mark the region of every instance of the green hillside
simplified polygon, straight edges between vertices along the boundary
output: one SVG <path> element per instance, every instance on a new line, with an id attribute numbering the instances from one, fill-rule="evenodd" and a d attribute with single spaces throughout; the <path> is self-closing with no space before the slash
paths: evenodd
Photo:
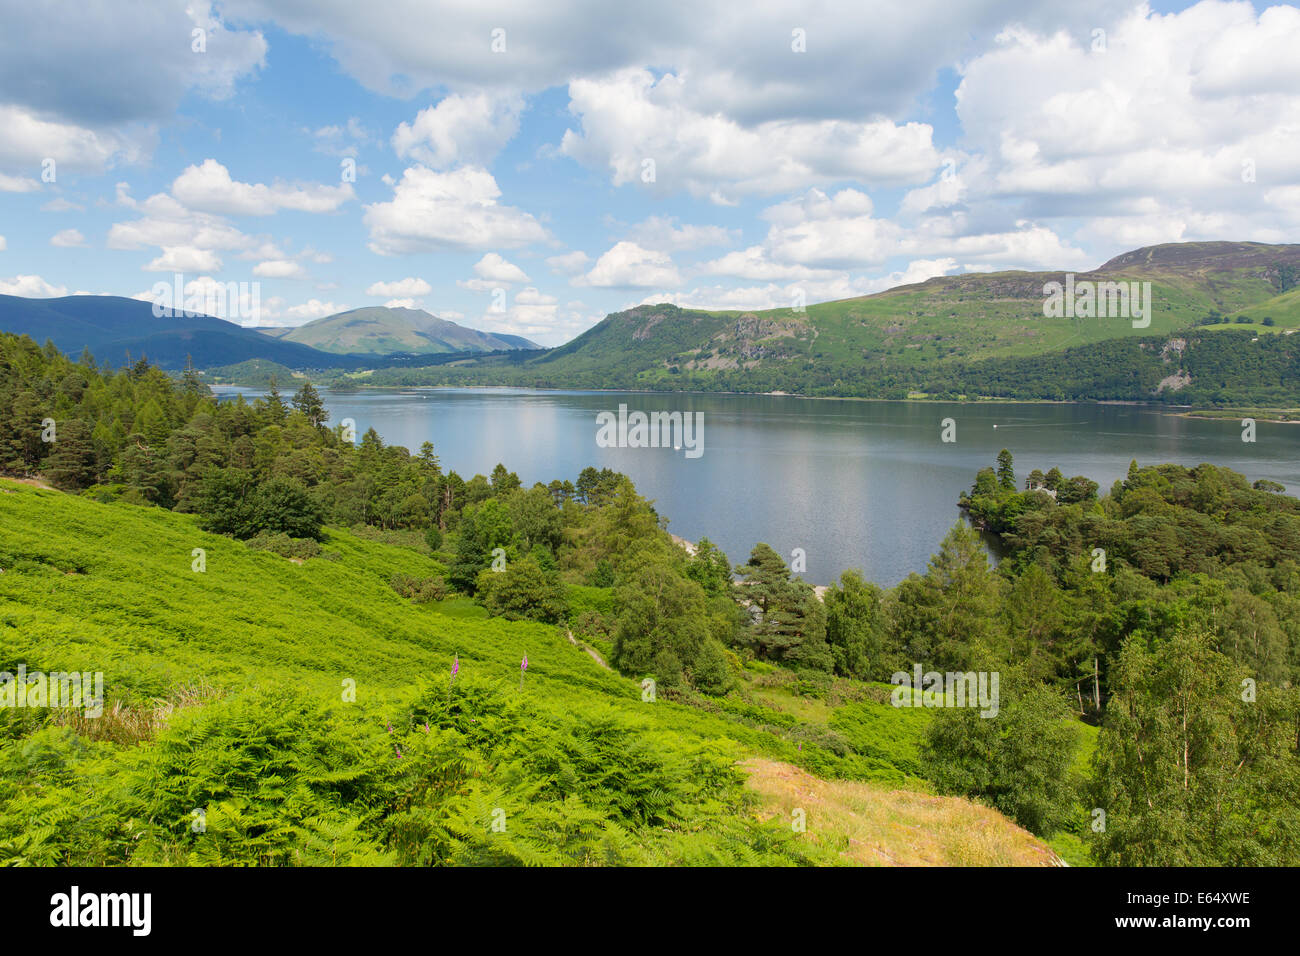
<path id="1" fill-rule="evenodd" d="M 267 328 L 259 330 L 271 336 L 331 353 L 361 355 L 387 355 L 396 353 L 439 354 L 539 348 L 535 344 L 518 336 L 491 334 L 467 328 L 417 309 L 378 307 L 367 307 L 326 316 L 294 328 Z"/>
<path id="2" fill-rule="evenodd" d="M 331 529 L 322 555 L 298 563 L 198 529 L 193 516 L 86 499 L 0 480 L 0 671 L 103 671 L 107 706 L 99 719 L 0 707 L 0 864 L 298 863 L 776 864 L 862 862 L 844 850 L 829 821 L 815 842 L 804 840 L 767 805 L 784 794 L 754 795 L 739 761 L 763 757 L 765 768 L 798 764 L 827 775 L 883 781 L 888 787 L 861 784 L 882 809 L 897 803 L 883 849 L 909 858 L 902 837 L 935 803 L 910 809 L 900 783 L 924 791 L 911 758 L 887 756 L 888 724 L 912 727 L 919 716 L 881 703 L 854 706 L 856 727 L 864 705 L 884 724 L 865 736 L 860 751 L 818 745 L 816 725 L 765 707 L 704 710 L 662 699 L 644 703 L 638 682 L 606 669 L 552 626 L 493 618 L 464 601 L 414 605 L 390 586 L 393 574 L 440 574 L 440 563 L 418 552 Z M 1041 843 L 994 812 L 955 798 L 943 798 L 942 827 L 927 839 L 924 862 L 1051 863 L 1053 856 Z M 192 570 L 194 548 L 206 551 L 206 571 Z"/>
<path id="3" fill-rule="evenodd" d="M 139 863 L 1051 863 L 1043 838 L 1065 859 L 1123 865 L 1290 865 L 1300 858 L 1300 756 L 1300 502 L 1281 485 L 1214 466 L 1138 465 L 1104 494 L 1095 481 L 1034 461 L 1020 477 L 1009 449 L 980 471 L 959 503 L 968 515 L 941 540 L 925 570 L 885 590 L 849 570 L 819 594 L 766 542 L 730 558 L 704 538 L 685 549 L 626 476 L 607 468 L 528 487 L 502 464 L 469 479 L 443 467 L 431 442 L 412 452 L 369 430 L 355 442 L 334 427 L 309 383 L 292 396 L 217 402 L 191 369 L 178 381 L 146 363 L 104 370 L 18 337 L 0 335 L 0 474 L 0 543 L 0 863 Z M 53 705 L 43 675 L 102 673 L 106 701 L 98 715 Z M 1207 342 L 1232 342 L 1251 333 L 1208 332 Z M 999 538 L 994 568 L 983 535 Z M 1261 354 L 1284 336 L 1257 336 Z"/>
<path id="4" fill-rule="evenodd" d="M 1152 316 L 1136 328 L 1130 317 L 1045 317 L 1044 284 L 1064 281 L 1064 273 L 1002 272 L 937 278 L 864 297 L 809 305 L 803 313 L 789 308 L 749 312 L 711 312 L 650 304 L 612 315 L 565 346 L 537 355 L 496 358 L 437 368 L 368 372 L 362 380 L 375 384 L 508 384 L 545 386 L 790 392 L 795 394 L 901 398 L 916 394 L 981 397 L 1171 400 L 1216 402 L 1223 387 L 1203 391 L 1201 376 L 1182 361 L 1201 347 L 1202 338 L 1186 346 L 1187 331 L 1218 326 L 1224 316 L 1272 317 L 1271 332 L 1294 331 L 1300 324 L 1295 298 L 1300 246 L 1220 242 L 1175 244 L 1135 250 L 1075 278 L 1076 282 L 1151 282 Z M 1229 401 L 1300 401 L 1300 384 L 1289 344 L 1276 355 L 1270 353 L 1262 386 L 1258 369 L 1228 375 Z M 1070 352 L 1069 371 L 1087 380 L 1062 390 L 1057 374 L 1038 380 L 1033 362 Z M 1251 342 L 1211 342 L 1216 368 L 1247 356 Z M 1092 372 L 1114 372 L 1115 356 L 1123 354 L 1119 379 L 1100 383 Z M 1176 389 L 1160 385 L 1167 379 L 1178 379 Z"/>

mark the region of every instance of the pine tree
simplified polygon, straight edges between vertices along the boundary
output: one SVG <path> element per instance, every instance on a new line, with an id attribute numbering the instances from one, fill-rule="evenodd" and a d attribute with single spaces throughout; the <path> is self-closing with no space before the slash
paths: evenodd
<path id="1" fill-rule="evenodd" d="M 295 408 L 304 414 L 313 427 L 322 427 L 329 417 L 328 413 L 317 391 L 310 382 L 305 382 L 295 395 L 292 401 Z"/>
<path id="2" fill-rule="evenodd" d="M 1013 456 L 1005 447 L 997 454 L 997 477 L 1000 488 L 1007 490 L 1015 491 L 1017 486 L 1013 466 Z"/>

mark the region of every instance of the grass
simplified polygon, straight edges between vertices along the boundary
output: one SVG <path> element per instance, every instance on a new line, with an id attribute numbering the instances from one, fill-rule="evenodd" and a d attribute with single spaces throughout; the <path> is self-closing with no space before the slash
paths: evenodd
<path id="1" fill-rule="evenodd" d="M 764 814 L 793 826 L 801 810 L 806 839 L 824 854 L 854 865 L 901 866 L 1054 866 L 1053 852 L 1041 841 L 994 811 L 962 799 L 892 789 L 878 784 L 821 780 L 795 766 L 773 760 L 753 759 L 742 764 L 748 776 L 745 785 L 760 796 Z"/>
<path id="2" fill-rule="evenodd" d="M 443 564 L 410 545 L 330 528 L 321 555 L 298 563 L 198 529 L 193 516 L 85 498 L 0 479 L 0 670 L 103 672 L 106 715 L 92 720 L 64 711 L 0 710 L 0 864 L 568 863 L 773 864 L 858 861 L 756 813 L 756 795 L 744 786 L 739 762 L 756 759 L 795 768 L 823 788 L 870 781 L 894 794 L 901 786 L 924 790 L 915 753 L 923 714 L 869 701 L 818 697 L 797 683 L 763 689 L 752 701 L 643 702 L 638 680 L 603 668 L 555 626 L 493 619 L 463 596 L 419 605 L 400 596 L 389 583 L 397 573 L 422 578 L 443 574 Z M 943 831 L 918 859 L 972 862 L 997 858 L 992 829 L 1015 830 L 1008 821 L 964 801 L 933 803 L 921 793 L 897 797 Z M 956 804 L 971 811 L 971 856 L 960 856 Z M 607 607 L 608 591 L 580 591 L 583 605 Z M 512 821 L 504 836 L 488 827 L 497 808 Z M 191 831 L 191 813 L 206 809 L 206 834 Z M 195 549 L 203 549 L 206 571 L 194 571 Z M 902 844 L 884 851 L 905 859 L 912 850 Z M 590 641 L 607 657 L 608 642 Z"/>

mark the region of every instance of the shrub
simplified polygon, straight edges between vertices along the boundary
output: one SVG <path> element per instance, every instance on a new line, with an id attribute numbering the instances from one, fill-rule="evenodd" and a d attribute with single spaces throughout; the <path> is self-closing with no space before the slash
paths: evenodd
<path id="1" fill-rule="evenodd" d="M 247 541 L 248 546 L 255 549 L 270 551 L 287 558 L 307 559 L 317 557 L 321 554 L 321 546 L 317 541 L 311 538 L 295 539 L 281 532 L 261 532 Z"/>
<path id="2" fill-rule="evenodd" d="M 441 577 L 429 577 L 419 578 L 400 573 L 392 576 L 389 583 L 395 591 L 403 597 L 411 600 L 415 603 L 420 604 L 443 600 L 448 592 L 445 579 Z"/>

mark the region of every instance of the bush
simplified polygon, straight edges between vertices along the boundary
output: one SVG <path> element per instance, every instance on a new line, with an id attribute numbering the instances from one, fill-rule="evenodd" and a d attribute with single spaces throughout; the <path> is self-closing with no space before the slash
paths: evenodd
<path id="1" fill-rule="evenodd" d="M 251 475 L 238 469 L 220 469 L 209 473 L 203 480 L 195 499 L 195 509 L 200 517 L 200 524 L 205 530 L 247 540 L 262 532 L 281 533 L 293 538 L 322 539 L 323 511 L 301 484 L 291 479 L 274 477 L 256 484 Z"/>
<path id="2" fill-rule="evenodd" d="M 419 578 L 404 574 L 395 574 L 390 580 L 390 585 L 401 596 L 409 599 L 418 604 L 440 601 L 446 597 L 447 587 L 445 579 L 441 577 L 429 577 Z"/>
<path id="3" fill-rule="evenodd" d="M 295 539 L 283 533 L 261 532 L 248 540 L 248 546 L 255 549 L 270 551 L 287 558 L 307 559 L 317 557 L 321 554 L 321 545 L 313 538 Z"/>

